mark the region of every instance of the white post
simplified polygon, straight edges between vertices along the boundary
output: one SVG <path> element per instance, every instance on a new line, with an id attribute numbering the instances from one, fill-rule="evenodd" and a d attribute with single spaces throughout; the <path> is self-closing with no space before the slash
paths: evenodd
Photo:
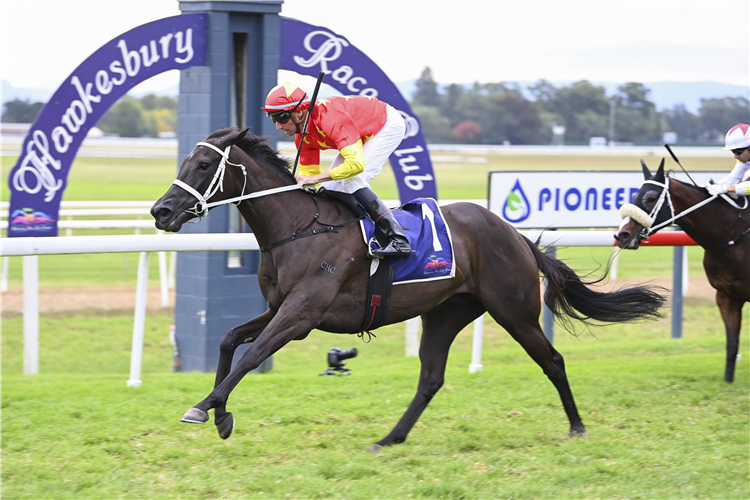
<path id="1" fill-rule="evenodd" d="M 168 283 L 169 289 L 174 289 L 175 287 L 176 264 L 177 256 L 177 252 L 175 251 L 170 252 L 169 270 Z"/>
<path id="2" fill-rule="evenodd" d="M 688 247 L 685 247 L 683 255 L 683 272 L 682 276 L 683 282 L 682 281 L 683 297 L 686 297 L 688 294 L 689 285 L 688 264 Z"/>
<path id="3" fill-rule="evenodd" d="M 610 272 L 610 279 L 615 280 L 617 279 L 618 273 L 618 265 L 619 261 L 620 249 L 617 249 L 612 260 Z"/>
<path id="4" fill-rule="evenodd" d="M 418 356 L 419 352 L 419 340 L 420 318 L 416 317 L 406 321 L 406 356 L 409 357 Z"/>
<path id="5" fill-rule="evenodd" d="M 484 314 L 481 314 L 474 322 L 472 356 L 472 361 L 469 367 L 469 373 L 475 373 L 480 371 L 484 368 L 481 363 L 481 359 L 483 336 Z"/>
<path id="6" fill-rule="evenodd" d="M 128 387 L 141 387 L 141 382 L 140 378 L 141 374 L 142 358 L 144 335 L 146 308 L 146 300 L 148 288 L 148 273 L 150 254 L 149 252 L 141 252 L 139 260 L 137 278 L 136 298 L 131 356 L 130 377 L 127 383 Z"/>
<path id="7" fill-rule="evenodd" d="M 9 259 L 8 255 L 2 258 L 2 277 L 0 280 L 0 291 L 4 292 L 8 292 L 8 279 Z"/>
<path id="8" fill-rule="evenodd" d="M 160 276 L 161 294 L 161 305 L 166 308 L 169 304 L 169 285 L 168 280 L 167 259 L 166 252 L 160 251 L 158 254 Z"/>
<path id="9" fill-rule="evenodd" d="M 24 375 L 33 375 L 38 374 L 39 368 L 39 309 L 38 262 L 38 256 L 23 256 L 23 290 L 24 304 L 23 308 L 24 326 Z"/>

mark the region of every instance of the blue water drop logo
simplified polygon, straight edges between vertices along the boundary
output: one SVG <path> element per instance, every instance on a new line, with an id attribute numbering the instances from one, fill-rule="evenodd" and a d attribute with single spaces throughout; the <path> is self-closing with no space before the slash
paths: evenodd
<path id="1" fill-rule="evenodd" d="M 530 204 L 520 184 L 518 178 L 509 193 L 503 207 L 502 215 L 505 220 L 512 223 L 517 223 L 526 220 L 530 215 Z"/>

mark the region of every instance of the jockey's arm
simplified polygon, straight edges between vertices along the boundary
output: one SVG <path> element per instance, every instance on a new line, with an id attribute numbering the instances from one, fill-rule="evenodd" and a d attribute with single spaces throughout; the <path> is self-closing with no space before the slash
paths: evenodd
<path id="1" fill-rule="evenodd" d="M 717 192 L 727 192 L 739 195 L 746 195 L 750 194 L 750 162 L 746 163 L 737 161 L 733 170 L 727 175 L 714 184 L 720 189 Z"/>
<path id="2" fill-rule="evenodd" d="M 355 143 L 341 148 L 339 152 L 344 159 L 344 163 L 328 171 L 332 180 L 336 180 L 347 179 L 356 176 L 364 171 L 365 164 L 362 140 L 360 139 Z"/>
<path id="3" fill-rule="evenodd" d="M 729 192 L 732 192 L 738 195 L 750 195 L 750 180 L 746 180 L 748 181 L 741 182 L 733 186 L 729 186 L 728 189 Z"/>
<path id="4" fill-rule="evenodd" d="M 344 159 L 342 164 L 326 172 L 319 173 L 319 166 L 315 166 L 315 171 L 311 168 L 306 169 L 303 165 L 302 175 L 296 177 L 299 184 L 310 185 L 328 181 L 346 179 L 355 176 L 364 171 L 364 154 L 361 140 L 358 140 L 355 144 L 343 147 L 339 152 Z"/>

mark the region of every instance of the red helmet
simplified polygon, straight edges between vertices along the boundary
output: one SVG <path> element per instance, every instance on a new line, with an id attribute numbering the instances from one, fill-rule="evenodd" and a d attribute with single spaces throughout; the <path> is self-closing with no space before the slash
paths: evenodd
<path id="1" fill-rule="evenodd" d="M 265 103 L 265 107 L 260 108 L 268 113 L 274 113 L 285 110 L 289 111 L 297 109 L 299 110 L 308 109 L 311 99 L 304 90 L 294 84 L 286 82 L 273 88 L 268 94 Z"/>

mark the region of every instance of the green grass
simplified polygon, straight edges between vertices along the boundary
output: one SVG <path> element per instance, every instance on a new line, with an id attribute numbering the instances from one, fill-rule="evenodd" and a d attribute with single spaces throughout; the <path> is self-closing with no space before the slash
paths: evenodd
<path id="1" fill-rule="evenodd" d="M 449 358 L 445 384 L 404 443 L 373 454 L 364 451 L 393 427 L 414 395 L 419 367 L 418 359 L 404 357 L 403 325 L 381 328 L 372 343 L 363 345 L 359 339 L 315 332 L 305 341 L 292 343 L 274 356 L 274 369 L 269 374 L 246 376 L 228 401 L 238 423 L 231 439 L 220 441 L 212 425 L 194 426 L 178 423 L 183 412 L 208 394 L 213 384 L 213 374 L 169 373 L 172 359 L 167 335 L 170 315 L 148 316 L 142 388 L 126 388 L 133 317 L 64 313 L 43 315 L 39 376 L 22 376 L 21 318 L 4 319 L 2 343 L 2 498 L 466 498 L 749 498 L 749 350 L 744 342 L 734 385 L 722 382 L 724 341 L 715 307 L 706 301 L 687 303 L 685 338 L 669 340 L 668 318 L 643 325 L 616 325 L 574 337 L 559 330 L 555 346 L 564 355 L 571 385 L 589 438 L 567 438 L 567 422 L 554 388 L 517 344 L 488 318 L 485 324 L 484 372 L 470 375 L 471 329 L 460 333 Z M 359 357 L 346 361 L 353 375 L 335 378 L 320 377 L 329 347 L 358 347 Z"/>
<path id="2" fill-rule="evenodd" d="M 456 340 L 449 359 L 445 384 L 404 443 L 373 455 L 364 450 L 391 430 L 414 395 L 419 371 L 418 359 L 404 357 L 404 325 L 381 328 L 373 343 L 317 332 L 275 354 L 273 372 L 245 377 L 228 402 L 238 422 L 233 437 L 220 441 L 213 427 L 179 424 L 180 415 L 212 390 L 213 374 L 171 373 L 172 353 L 168 338 L 171 313 L 147 316 L 141 388 L 127 388 L 133 320 L 131 311 L 78 311 L 41 314 L 39 376 L 23 376 L 23 323 L 17 314 L 2 315 L 2 498 L 108 499 L 113 498 L 655 498 L 750 498 L 750 427 L 748 346 L 744 338 L 734 385 L 722 382 L 725 340 L 718 310 L 711 300 L 688 297 L 685 302 L 683 339 L 670 339 L 670 317 L 638 325 L 614 325 L 573 336 L 557 328 L 554 345 L 565 357 L 570 383 L 589 435 L 588 439 L 569 439 L 567 422 L 555 389 L 520 347 L 490 319 L 486 319 L 482 373 L 470 374 L 471 332 L 468 327 Z M 71 172 L 65 200 L 155 200 L 169 187 L 176 169 L 172 160 L 121 160 L 78 158 Z M 503 169 L 638 168 L 635 157 L 537 157 L 492 155 L 489 164 L 435 164 L 441 198 L 486 198 L 486 171 Z M 40 256 L 40 281 L 43 288 L 135 286 L 137 254 Z M 672 248 L 645 248 L 620 254 L 619 276 L 647 279 L 670 276 Z M 610 248 L 563 248 L 557 254 L 583 273 L 607 262 Z M 347 362 L 351 377 L 321 378 L 327 349 L 357 347 L 361 355 Z M 392 174 L 387 168 L 372 186 L 383 199 L 398 198 Z M 691 159 L 690 168 L 729 170 L 724 159 Z M 11 258 L 10 287 L 21 288 L 20 258 Z M 6 175 L 16 159 L 3 156 L 0 198 L 7 199 Z M 700 248 L 689 248 L 690 273 L 702 273 Z M 750 325 L 750 308 L 745 308 L 742 324 Z M 152 260 L 152 282 L 156 285 L 156 262 Z"/>

